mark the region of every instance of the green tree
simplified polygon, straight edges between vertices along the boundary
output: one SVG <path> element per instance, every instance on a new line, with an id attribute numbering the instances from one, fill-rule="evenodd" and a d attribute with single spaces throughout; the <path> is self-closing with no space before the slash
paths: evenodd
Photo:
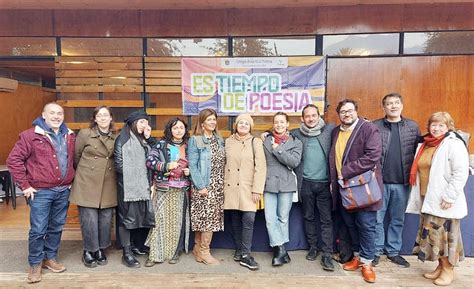
<path id="1" fill-rule="evenodd" d="M 277 56 L 278 54 L 275 46 L 273 50 L 270 46 L 268 41 L 256 38 L 235 38 L 233 41 L 233 56 L 245 56 L 249 57 L 266 56 Z M 218 43 L 213 47 L 208 47 L 209 51 L 214 54 L 219 55 L 227 55 L 227 42 L 223 41 Z"/>
<path id="2" fill-rule="evenodd" d="M 428 36 L 425 44 L 424 51 L 426 53 L 446 53 L 455 54 L 466 53 L 470 53 L 474 52 L 474 32 L 470 31 L 466 31 L 462 32 L 435 32 L 427 33 Z"/>

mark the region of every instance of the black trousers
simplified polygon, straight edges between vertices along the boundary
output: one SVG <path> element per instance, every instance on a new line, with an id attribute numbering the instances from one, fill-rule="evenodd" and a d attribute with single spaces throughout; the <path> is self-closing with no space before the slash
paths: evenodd
<path id="1" fill-rule="evenodd" d="M 242 256 L 250 254 L 251 250 L 253 235 L 254 224 L 256 212 L 243 211 L 233 210 L 231 211 L 232 227 L 233 235 L 237 250 L 241 249 Z"/>
<path id="2" fill-rule="evenodd" d="M 330 191 L 328 182 L 315 182 L 303 179 L 300 193 L 302 204 L 306 238 L 311 248 L 316 250 L 318 247 L 318 221 L 320 224 L 321 250 L 325 253 L 331 254 L 333 251 L 333 235 L 332 212 L 332 197 Z"/>

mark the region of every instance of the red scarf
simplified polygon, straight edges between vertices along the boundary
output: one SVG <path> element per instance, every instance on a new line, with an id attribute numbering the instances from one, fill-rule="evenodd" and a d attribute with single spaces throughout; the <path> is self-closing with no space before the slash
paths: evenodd
<path id="1" fill-rule="evenodd" d="M 416 182 L 416 178 L 418 166 L 418 162 L 426 146 L 431 147 L 437 147 L 442 141 L 445 137 L 447 135 L 443 135 L 438 137 L 434 137 L 430 134 L 429 134 L 424 137 L 424 141 L 421 146 L 416 156 L 411 168 L 410 173 L 410 177 L 409 182 L 411 186 L 414 186 Z"/>
<path id="2" fill-rule="evenodd" d="M 279 145 L 286 142 L 289 138 L 289 134 L 287 130 L 286 132 L 280 135 L 275 132 L 273 132 L 274 142 Z"/>

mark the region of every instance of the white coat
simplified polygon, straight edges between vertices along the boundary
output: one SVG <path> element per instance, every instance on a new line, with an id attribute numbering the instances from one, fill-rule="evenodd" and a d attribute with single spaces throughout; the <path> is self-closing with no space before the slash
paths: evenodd
<path id="1" fill-rule="evenodd" d="M 416 184 L 412 187 L 406 212 L 417 214 L 423 213 L 448 219 L 461 219 L 467 215 L 467 204 L 464 192 L 464 187 L 467 181 L 469 173 L 469 161 L 468 152 L 464 143 L 452 132 L 447 135 L 433 155 L 427 188 L 424 201 L 421 200 L 420 189 L 419 175 L 417 174 Z M 451 208 L 444 210 L 440 205 L 442 200 L 452 204 Z M 420 144 L 417 149 L 417 154 L 421 146 Z"/>

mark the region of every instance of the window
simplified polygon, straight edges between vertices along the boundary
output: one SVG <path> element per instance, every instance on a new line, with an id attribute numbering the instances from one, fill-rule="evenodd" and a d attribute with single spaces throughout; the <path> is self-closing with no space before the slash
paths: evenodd
<path id="1" fill-rule="evenodd" d="M 148 39 L 147 46 L 148 44 L 147 53 L 148 56 L 177 56 L 175 57 L 184 56 L 228 56 L 228 46 L 226 38 L 194 38 L 192 39 Z"/>
<path id="2" fill-rule="evenodd" d="M 233 56 L 253 57 L 260 56 L 284 56 L 307 55 L 315 55 L 315 36 L 305 36 L 303 37 L 284 37 L 262 38 L 253 37 L 239 38 L 233 38 Z"/>
<path id="3" fill-rule="evenodd" d="M 333 56 L 358 56 L 398 54 L 399 46 L 399 33 L 392 33 L 390 34 L 363 34 L 341 35 L 327 35 L 323 36 L 323 54 Z"/>
<path id="4" fill-rule="evenodd" d="M 142 40 L 141 38 L 61 38 L 61 48 L 62 56 L 143 56 Z"/>
<path id="5" fill-rule="evenodd" d="M 474 53 L 474 31 L 456 31 L 454 32 L 432 32 L 410 33 L 405 33 L 404 38 L 404 54 L 463 54 Z"/>
<path id="6" fill-rule="evenodd" d="M 0 55 L 9 56 L 57 56 L 56 47 L 56 42 L 55 38 L 45 37 L 0 37 Z"/>

